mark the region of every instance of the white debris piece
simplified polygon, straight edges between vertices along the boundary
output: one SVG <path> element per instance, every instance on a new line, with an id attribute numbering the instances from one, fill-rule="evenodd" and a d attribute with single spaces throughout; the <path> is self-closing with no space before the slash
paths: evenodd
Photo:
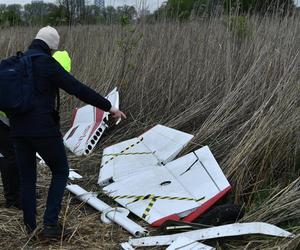
<path id="1" fill-rule="evenodd" d="M 186 237 L 192 240 L 197 241 L 201 241 L 211 239 L 226 237 L 254 234 L 260 234 L 272 236 L 283 237 L 294 237 L 294 234 L 293 234 L 278 227 L 267 223 L 259 222 L 251 222 L 249 223 L 238 223 L 209 228 L 190 231 L 189 232 L 179 233 L 171 235 L 158 236 L 139 238 L 141 239 L 129 239 L 129 244 L 134 247 L 157 246 L 169 245 L 176 241 L 180 237 Z"/>
<path id="2" fill-rule="evenodd" d="M 101 219 L 106 223 L 114 222 L 118 224 L 129 232 L 136 237 L 144 236 L 149 234 L 148 231 L 143 228 L 128 218 L 129 211 L 123 208 L 112 208 L 108 205 L 102 201 L 97 198 L 97 194 L 95 193 L 88 192 L 79 186 L 77 185 L 67 185 L 67 190 L 68 190 L 77 196 L 78 199 L 89 204 L 91 206 L 97 210 L 103 213 Z"/>
<path id="3" fill-rule="evenodd" d="M 186 237 L 179 237 L 178 239 L 173 242 L 170 246 L 165 249 L 168 250 L 214 250 L 216 249 L 212 247 L 198 242 L 190 239 Z"/>
<path id="4" fill-rule="evenodd" d="M 134 248 L 127 242 L 123 242 L 125 243 L 121 243 L 120 245 L 123 250 L 134 250 Z"/>
<path id="5" fill-rule="evenodd" d="M 43 160 L 41 156 L 37 153 L 36 154 L 36 158 L 38 158 L 39 162 L 38 164 L 44 166 L 46 165 L 45 161 Z"/>
<path id="6" fill-rule="evenodd" d="M 70 169 L 69 172 L 69 176 L 68 177 L 70 180 L 81 179 L 83 178 L 81 175 L 74 171 L 74 169 Z"/>

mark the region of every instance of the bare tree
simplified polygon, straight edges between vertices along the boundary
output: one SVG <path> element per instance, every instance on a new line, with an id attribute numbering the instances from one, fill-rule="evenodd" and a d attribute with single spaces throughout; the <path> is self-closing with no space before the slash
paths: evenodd
<path id="1" fill-rule="evenodd" d="M 57 3 L 64 9 L 67 20 L 70 25 L 73 24 L 80 22 L 84 19 L 85 13 L 85 0 L 57 0 Z"/>

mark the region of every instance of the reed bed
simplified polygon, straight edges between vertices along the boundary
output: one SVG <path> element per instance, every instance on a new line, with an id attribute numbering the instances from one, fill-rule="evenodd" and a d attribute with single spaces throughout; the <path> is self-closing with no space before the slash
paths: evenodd
<path id="1" fill-rule="evenodd" d="M 87 189 L 99 192 L 101 198 L 113 205 L 111 201 L 103 195 L 96 184 L 102 149 L 106 146 L 138 135 L 155 124 L 159 123 L 194 134 L 195 138 L 182 153 L 186 153 L 203 145 L 209 146 L 232 185 L 231 200 L 246 207 L 246 215 L 243 221 L 266 221 L 283 227 L 299 235 L 293 239 L 283 239 L 260 237 L 244 237 L 236 239 L 225 239 L 212 242 L 219 249 L 297 249 L 300 245 L 300 181 L 299 177 L 300 165 L 300 54 L 300 25 L 299 18 L 293 17 L 284 18 L 270 17 L 247 17 L 246 27 L 242 27 L 229 25 L 227 16 L 194 20 L 183 23 L 140 24 L 123 27 L 117 25 L 103 26 L 95 26 L 59 27 L 62 42 L 60 48 L 68 50 L 73 60 L 72 74 L 104 95 L 115 86 L 119 88 L 121 96 L 121 108 L 129 117 L 117 127 L 111 128 L 99 144 L 92 155 L 80 158 L 69 154 L 70 166 L 78 170 L 85 178 L 79 183 Z M 54 242 L 44 242 L 38 239 L 29 239 L 23 230 L 21 212 L 0 208 L 0 249 L 119 249 L 119 243 L 127 239 L 129 234 L 115 225 L 105 225 L 100 223 L 98 213 L 73 199 L 71 195 L 66 192 L 62 215 L 62 220 L 76 231 L 68 240 Z M 0 42 L 0 58 L 4 58 L 19 50 L 25 50 L 39 27 L 1 29 Z M 66 131 L 70 124 L 72 108 L 84 105 L 75 98 L 62 92 L 61 119 L 62 131 Z M 41 217 L 50 178 L 48 168 L 39 167 L 38 188 L 40 195 L 38 212 Z"/>

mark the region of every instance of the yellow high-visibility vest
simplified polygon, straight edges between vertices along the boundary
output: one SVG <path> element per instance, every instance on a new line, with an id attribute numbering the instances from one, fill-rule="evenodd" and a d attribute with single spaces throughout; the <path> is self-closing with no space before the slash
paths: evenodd
<path id="1" fill-rule="evenodd" d="M 71 59 L 67 51 L 57 51 L 53 54 L 53 58 L 57 60 L 56 61 L 60 63 L 60 64 L 66 71 L 70 73 L 71 69 Z"/>
<path id="2" fill-rule="evenodd" d="M 6 114 L 4 112 L 0 111 L 0 117 L 6 117 Z"/>

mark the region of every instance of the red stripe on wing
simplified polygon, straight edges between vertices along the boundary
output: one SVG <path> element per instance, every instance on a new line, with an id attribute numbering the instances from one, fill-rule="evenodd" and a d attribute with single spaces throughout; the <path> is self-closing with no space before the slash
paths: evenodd
<path id="1" fill-rule="evenodd" d="M 204 203 L 194 211 L 182 219 L 182 221 L 189 222 L 191 222 L 197 218 L 205 212 L 214 204 L 220 199 L 226 195 L 231 189 L 231 186 L 229 186 L 210 199 Z M 181 220 L 179 216 L 177 214 L 174 214 L 167 216 L 156 221 L 151 224 L 152 227 L 158 227 L 162 225 L 165 221 L 170 220 L 174 220 L 178 221 Z"/>

